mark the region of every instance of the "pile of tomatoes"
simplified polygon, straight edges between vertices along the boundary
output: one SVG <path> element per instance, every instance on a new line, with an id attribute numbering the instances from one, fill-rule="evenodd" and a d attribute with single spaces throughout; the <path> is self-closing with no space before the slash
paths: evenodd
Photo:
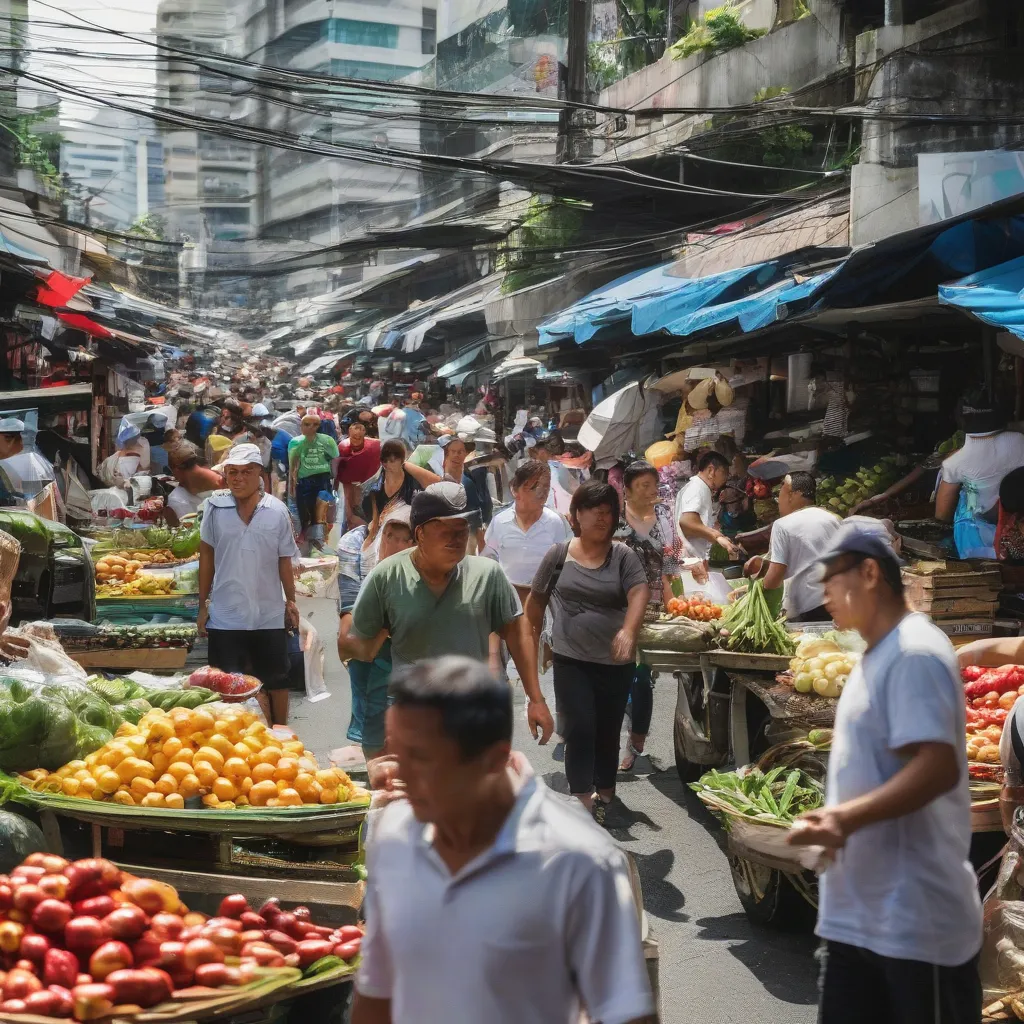
<path id="1" fill-rule="evenodd" d="M 0 882 L 0 1019 L 13 1021 L 22 1013 L 90 1022 L 116 1013 L 131 1014 L 169 1000 L 175 991 L 194 986 L 216 988 L 241 986 L 257 978 L 262 967 L 295 967 L 305 970 L 319 964 L 352 963 L 359 955 L 363 930 L 353 925 L 336 928 L 314 924 L 306 907 L 286 912 L 274 898 L 255 911 L 251 910 L 243 894 L 224 897 L 217 918 L 188 910 L 172 886 L 153 879 L 133 877 L 105 859 L 93 858 L 70 862 L 61 857 L 36 852 Z"/>
<path id="2" fill-rule="evenodd" d="M 688 598 L 672 598 L 665 607 L 669 615 L 688 618 L 698 621 L 709 622 L 719 619 L 724 614 L 721 606 L 714 603 L 706 596 L 702 594 L 696 594 Z"/>

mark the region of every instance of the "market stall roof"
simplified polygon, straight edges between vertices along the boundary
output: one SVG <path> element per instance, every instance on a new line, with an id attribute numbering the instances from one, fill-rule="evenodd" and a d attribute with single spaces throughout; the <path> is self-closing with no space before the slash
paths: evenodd
<path id="1" fill-rule="evenodd" d="M 1024 338 L 1024 256 L 976 273 L 939 288 L 939 301 L 958 308 L 987 323 Z"/>
<path id="2" fill-rule="evenodd" d="M 85 383 L 58 387 L 40 388 L 17 391 L 0 391 L 0 409 L 36 407 L 59 407 L 81 409 L 91 408 L 93 393 L 91 384 Z"/>
<path id="3" fill-rule="evenodd" d="M 56 270 L 63 266 L 62 248 L 58 240 L 36 217 L 32 210 L 23 202 L 5 195 L 0 195 L 0 247 L 9 254 L 21 260 L 40 265 L 48 265 Z"/>
<path id="4" fill-rule="evenodd" d="M 328 368 L 336 366 L 338 363 L 346 359 L 352 358 L 357 354 L 356 350 L 335 350 L 318 357 L 299 370 L 300 375 L 313 374 Z"/>
<path id="5" fill-rule="evenodd" d="M 488 348 L 488 340 L 483 340 L 463 349 L 453 358 L 437 369 L 436 376 L 443 378 L 451 378 L 472 365 Z"/>
<path id="6" fill-rule="evenodd" d="M 484 308 L 487 300 L 500 285 L 502 274 L 493 274 L 425 302 L 418 302 L 405 311 L 378 324 L 367 334 L 366 347 L 371 350 L 381 348 L 413 352 L 421 347 L 427 334 L 438 327 L 475 317 L 480 318 L 482 329 L 485 325 Z"/>
<path id="7" fill-rule="evenodd" d="M 538 327 L 540 346 L 570 339 L 581 345 L 608 329 L 626 327 L 635 336 L 655 333 L 715 302 L 729 301 L 778 282 L 785 268 L 778 260 L 728 270 L 702 278 L 681 278 L 675 273 L 681 261 L 671 261 L 658 267 L 629 274 L 591 293 L 565 310 L 548 319 Z"/>

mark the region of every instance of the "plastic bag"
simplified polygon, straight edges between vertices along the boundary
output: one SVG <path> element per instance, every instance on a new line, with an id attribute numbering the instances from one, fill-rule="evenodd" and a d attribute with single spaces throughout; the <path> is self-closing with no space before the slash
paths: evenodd
<path id="1" fill-rule="evenodd" d="M 309 620 L 303 617 L 300 621 L 300 632 L 304 660 L 305 672 L 306 695 L 310 702 L 316 702 L 328 698 L 330 694 L 327 689 L 324 674 L 324 647 L 318 632 Z"/>

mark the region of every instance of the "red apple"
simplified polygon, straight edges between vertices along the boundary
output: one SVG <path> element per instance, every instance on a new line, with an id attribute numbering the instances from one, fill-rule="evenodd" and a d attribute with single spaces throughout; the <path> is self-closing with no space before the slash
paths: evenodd
<path id="1" fill-rule="evenodd" d="M 228 918 L 239 919 L 243 913 L 250 912 L 248 902 L 245 896 L 241 894 L 233 894 L 224 897 L 221 902 L 218 911 L 218 916 Z"/>
<path id="2" fill-rule="evenodd" d="M 209 963 L 201 965 L 195 970 L 195 984 L 216 988 L 226 986 L 236 986 L 241 984 L 241 975 L 239 969 L 222 964 Z"/>
<path id="3" fill-rule="evenodd" d="M 84 964 L 95 950 L 108 941 L 109 935 L 105 925 L 100 920 L 90 917 L 80 917 L 69 920 L 64 931 L 64 943 L 65 947 L 76 954 Z"/>
<path id="4" fill-rule="evenodd" d="M 178 939 L 185 928 L 184 920 L 175 914 L 164 912 L 157 912 L 150 921 L 150 928 L 165 940 Z"/>
<path id="5" fill-rule="evenodd" d="M 30 914 L 33 909 L 41 902 L 47 898 L 42 889 L 37 884 L 28 883 L 18 886 L 13 892 L 13 903 L 14 909 Z"/>
<path id="6" fill-rule="evenodd" d="M 71 905 L 67 901 L 51 898 L 46 898 L 36 905 L 32 913 L 32 926 L 39 931 L 50 935 L 61 934 L 72 918 L 73 913 Z"/>
<path id="7" fill-rule="evenodd" d="M 117 908 L 117 904 L 110 895 L 105 894 L 100 896 L 91 897 L 74 903 L 73 908 L 76 916 L 89 916 L 104 919 Z"/>
<path id="8" fill-rule="evenodd" d="M 184 956 L 187 967 L 194 972 L 197 967 L 204 963 L 223 963 L 225 956 L 224 951 L 207 938 L 197 938 L 192 940 L 185 945 Z"/>
<path id="9" fill-rule="evenodd" d="M 71 951 L 50 948 L 46 953 L 43 962 L 42 980 L 48 986 L 57 985 L 71 990 L 78 982 L 78 959 Z"/>
<path id="10" fill-rule="evenodd" d="M 46 956 L 50 949 L 50 942 L 45 936 L 37 934 L 27 934 L 23 936 L 19 950 L 19 956 L 37 965 L 43 963 Z"/>
<path id="11" fill-rule="evenodd" d="M 89 960 L 89 972 L 96 981 L 104 981 L 108 975 L 117 970 L 130 969 L 135 965 L 131 949 L 123 942 L 115 940 L 103 943 L 92 954 Z"/>
<path id="12" fill-rule="evenodd" d="M 24 999 L 33 992 L 40 991 L 43 987 L 42 983 L 38 977 L 28 971 L 15 968 L 8 972 L 4 984 L 3 991 L 4 999 Z"/>
<path id="13" fill-rule="evenodd" d="M 50 874 L 42 877 L 37 884 L 42 891 L 49 897 L 60 900 L 65 899 L 68 888 L 68 879 L 62 874 Z"/>
<path id="14" fill-rule="evenodd" d="M 135 942 L 146 931 L 149 921 L 144 911 L 140 908 L 131 904 L 127 904 L 114 910 L 104 918 L 103 922 L 112 938 L 128 942 Z"/>
<path id="15" fill-rule="evenodd" d="M 115 995 L 113 987 L 106 983 L 78 985 L 72 991 L 72 996 L 74 1003 L 74 1016 L 76 1020 L 84 1022 L 98 1019 L 109 1015 L 114 1005 L 114 999 Z"/>
<path id="16" fill-rule="evenodd" d="M 171 979 L 164 971 L 153 968 L 127 969 L 112 972 L 105 981 L 114 989 L 114 1001 L 119 1004 L 135 1004 L 144 1008 L 152 1007 L 169 998 L 173 989 Z"/>

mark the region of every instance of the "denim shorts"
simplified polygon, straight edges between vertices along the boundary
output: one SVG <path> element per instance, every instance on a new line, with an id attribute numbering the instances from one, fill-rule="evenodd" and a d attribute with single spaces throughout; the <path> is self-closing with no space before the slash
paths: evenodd
<path id="1" fill-rule="evenodd" d="M 351 612 L 355 604 L 360 588 L 360 583 L 352 578 L 339 574 L 338 579 L 339 596 L 338 603 L 338 609 L 339 615 Z"/>
<path id="2" fill-rule="evenodd" d="M 385 714 L 389 704 L 388 687 L 391 670 L 391 658 L 390 641 L 387 641 L 373 662 L 350 660 L 348 666 L 351 690 L 351 721 L 346 735 L 349 740 L 371 750 L 380 750 L 385 744 Z"/>

